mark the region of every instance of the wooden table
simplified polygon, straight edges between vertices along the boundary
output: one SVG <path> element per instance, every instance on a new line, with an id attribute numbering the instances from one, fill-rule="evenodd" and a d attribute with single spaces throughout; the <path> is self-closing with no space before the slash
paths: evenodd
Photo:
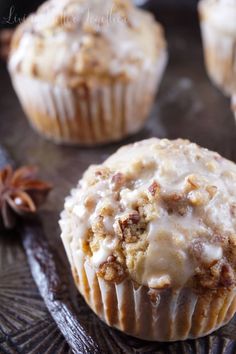
<path id="1" fill-rule="evenodd" d="M 24 164 L 37 164 L 40 168 L 42 177 L 47 180 L 53 182 L 54 188 L 46 205 L 41 212 L 41 215 L 49 242 L 58 249 L 64 262 L 68 267 L 60 238 L 58 223 L 59 214 L 63 207 L 64 198 L 82 175 L 83 171 L 91 164 L 101 163 L 105 159 L 121 145 L 153 136 L 166 137 L 172 139 L 180 137 L 188 139 L 210 149 L 217 151 L 226 157 L 236 161 L 236 147 L 235 143 L 236 133 L 234 118 L 230 108 L 230 100 L 224 97 L 208 80 L 204 67 L 200 35 L 196 15 L 190 11 L 187 15 L 177 18 L 158 11 L 158 16 L 165 25 L 169 44 L 169 51 L 170 57 L 168 66 L 150 118 L 142 132 L 137 135 L 119 143 L 102 147 L 88 148 L 57 146 L 39 137 L 30 127 L 22 111 L 11 85 L 8 74 L 3 64 L 0 67 L 0 143 L 5 145 L 19 165 Z M 16 237 L 0 238 L 0 353 L 70 353 L 67 345 L 47 311 L 40 297 L 29 272 L 25 256 Z M 109 332 L 112 349 L 113 342 L 117 342 L 116 353 L 133 353 L 137 352 L 154 353 L 154 348 L 167 351 L 167 347 L 160 344 L 150 347 L 146 344 L 138 344 L 132 339 L 128 340 L 122 336 L 102 325 L 88 309 L 81 299 L 81 315 L 90 325 L 95 336 L 106 336 L 105 331 Z M 191 341 L 184 344 L 175 344 L 168 346 L 169 351 L 192 353 L 198 342 Z M 231 345 L 232 353 L 236 352 L 235 346 L 229 340 L 219 339 L 225 345 Z M 226 333 L 229 338 L 233 337 L 228 327 L 220 333 Z M 207 345 L 202 353 L 208 353 Z"/>

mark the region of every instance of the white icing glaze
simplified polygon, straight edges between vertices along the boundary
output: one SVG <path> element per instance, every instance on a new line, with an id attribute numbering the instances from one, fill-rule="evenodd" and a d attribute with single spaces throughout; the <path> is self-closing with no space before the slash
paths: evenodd
<path id="1" fill-rule="evenodd" d="M 194 225 L 193 220 L 191 216 L 183 217 L 170 218 L 167 213 L 163 213 L 158 219 L 149 223 L 148 236 L 149 245 L 145 262 L 145 271 L 142 275 L 142 283 L 146 283 L 149 284 L 150 279 L 164 277 L 168 274 L 171 284 L 180 283 L 184 283 L 193 275 L 195 267 L 191 262 L 188 252 L 189 242 L 191 237 L 189 234 L 189 239 L 183 236 L 182 230 L 187 231 L 191 228 L 194 234 L 194 228 L 199 229 L 198 224 Z"/>
<path id="2" fill-rule="evenodd" d="M 156 275 L 152 278 L 148 278 L 147 281 L 147 285 L 151 288 L 157 288 L 155 289 L 166 287 L 164 286 L 169 286 L 169 285 L 171 282 L 170 276 L 169 275 L 157 276 Z"/>
<path id="3" fill-rule="evenodd" d="M 75 207 L 74 205 L 73 212 L 78 218 L 83 219 L 87 216 L 86 213 L 87 215 L 86 208 L 82 205 L 76 205 Z"/>
<path id="4" fill-rule="evenodd" d="M 117 240 L 113 238 L 108 237 L 101 242 L 99 250 L 95 252 L 94 253 L 91 260 L 93 265 L 96 267 L 98 267 L 103 263 L 107 261 L 108 257 L 112 255 L 113 252 L 117 246 Z"/>
<path id="5" fill-rule="evenodd" d="M 130 209 L 132 209 L 132 206 L 135 201 L 136 203 L 138 196 L 139 198 L 139 194 L 138 190 L 134 190 L 132 191 L 128 189 L 123 189 L 121 192 L 121 197 L 122 205 L 127 208 Z"/>
<path id="6" fill-rule="evenodd" d="M 223 255 L 222 248 L 218 246 L 213 245 L 209 245 L 205 244 L 203 246 L 203 253 L 202 255 L 204 260 L 208 263 L 210 263 L 217 260 L 221 259 Z"/>
<path id="7" fill-rule="evenodd" d="M 103 221 L 105 228 L 106 229 L 108 233 L 114 233 L 114 218 L 112 217 L 107 216 L 105 217 L 104 217 Z"/>

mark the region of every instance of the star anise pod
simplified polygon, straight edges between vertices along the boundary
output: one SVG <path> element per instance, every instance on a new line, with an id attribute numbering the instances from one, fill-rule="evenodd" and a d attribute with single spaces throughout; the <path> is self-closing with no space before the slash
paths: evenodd
<path id="1" fill-rule="evenodd" d="M 3 29 L 5 30 L 0 30 L 0 59 L 2 59 L 5 61 L 7 60 L 10 52 L 11 41 L 13 34 L 13 30 L 11 29 Z"/>
<path id="2" fill-rule="evenodd" d="M 0 171 L 0 220 L 5 228 L 9 229 L 14 227 L 18 216 L 22 217 L 31 215 L 36 213 L 37 209 L 45 200 L 52 187 L 51 185 L 36 178 L 38 169 L 32 166 L 24 166 L 14 171 L 11 166 L 7 166 Z"/>

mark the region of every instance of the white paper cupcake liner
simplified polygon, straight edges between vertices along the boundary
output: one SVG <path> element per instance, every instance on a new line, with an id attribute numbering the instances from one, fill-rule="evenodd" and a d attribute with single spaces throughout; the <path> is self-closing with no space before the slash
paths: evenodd
<path id="1" fill-rule="evenodd" d="M 188 338 L 197 338 L 208 334 L 227 323 L 233 316 L 236 311 L 236 290 L 205 290 L 201 294 L 190 288 L 184 288 L 177 290 L 168 289 L 162 290 L 152 290 L 144 286 L 138 286 L 131 280 L 126 280 L 119 284 L 108 282 L 97 276 L 96 272 L 84 255 L 81 250 L 74 250 L 70 245 L 70 239 L 63 235 L 63 240 L 70 261 L 75 282 L 80 292 L 94 312 L 107 324 L 133 336 L 147 340 L 156 341 L 171 341 L 184 340 Z"/>
<path id="2" fill-rule="evenodd" d="M 93 87 L 82 86 L 75 89 L 54 85 L 37 79 L 24 76 L 16 72 L 10 71 L 14 87 L 24 110 L 34 128 L 44 136 L 57 142 L 87 144 L 105 143 L 118 140 L 136 132 L 140 130 L 149 114 L 157 88 L 160 84 L 167 61 L 167 54 L 164 49 L 159 58 L 156 66 L 140 73 L 139 77 L 129 83 L 125 83 L 120 79 L 115 80 L 114 82 L 94 85 Z"/>
<path id="3" fill-rule="evenodd" d="M 219 29 L 215 26 L 211 24 L 207 17 L 207 11 L 205 6 L 203 6 L 204 0 L 199 4 L 200 21 L 204 51 L 204 55 L 205 59 L 206 67 L 208 74 L 213 83 L 227 95 L 230 95 L 234 92 L 236 92 L 236 34 L 231 34 L 223 31 Z"/>

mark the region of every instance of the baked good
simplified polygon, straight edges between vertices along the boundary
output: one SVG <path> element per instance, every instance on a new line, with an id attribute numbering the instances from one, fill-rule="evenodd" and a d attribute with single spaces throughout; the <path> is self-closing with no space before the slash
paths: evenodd
<path id="1" fill-rule="evenodd" d="M 75 282 L 79 290 L 95 313 L 107 324 L 134 336 L 147 340 L 172 341 L 203 336 L 217 329 L 229 321 L 236 311 L 236 165 L 222 157 L 217 153 L 202 148 L 186 140 L 161 140 L 154 138 L 123 147 L 102 164 L 90 167 L 66 201 L 60 222 L 62 239 L 70 262 Z"/>
<path id="2" fill-rule="evenodd" d="M 201 27 L 203 42 L 206 66 L 209 76 L 215 85 L 223 91 L 226 95 L 230 95 L 236 91 L 236 0 L 201 0 L 199 4 L 199 10 Z"/>
<path id="3" fill-rule="evenodd" d="M 9 61 L 9 69 L 16 92 L 31 123 L 41 134 L 57 142 L 88 144 L 105 143 L 118 140 L 141 129 L 151 109 L 156 89 L 161 80 L 167 59 L 167 50 L 162 28 L 154 19 L 152 15 L 134 6 L 130 0 L 106 0 L 101 2 L 94 0 L 50 0 L 42 5 L 35 15 L 28 17 L 26 21 L 18 27 L 13 39 L 11 53 Z"/>
<path id="4" fill-rule="evenodd" d="M 235 121 L 236 119 L 236 92 L 232 97 L 232 101 L 231 99 L 232 103 L 232 109 L 235 116 Z"/>

